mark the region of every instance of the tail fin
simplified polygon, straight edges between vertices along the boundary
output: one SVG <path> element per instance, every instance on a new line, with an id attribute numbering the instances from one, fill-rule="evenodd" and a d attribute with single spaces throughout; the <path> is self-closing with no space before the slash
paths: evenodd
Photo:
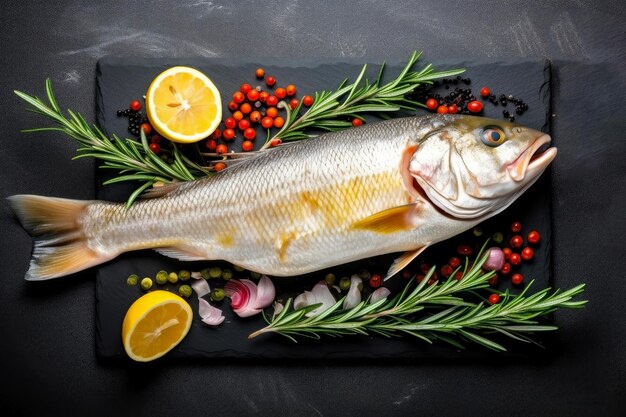
<path id="1" fill-rule="evenodd" d="M 16 195 L 8 198 L 17 216 L 25 229 L 32 235 L 36 237 L 30 267 L 24 279 L 35 281 L 51 279 L 83 270 L 109 260 L 108 256 L 105 260 L 87 245 L 86 238 L 82 230 L 79 218 L 85 211 L 90 202 L 58 198 L 29 195 Z"/>

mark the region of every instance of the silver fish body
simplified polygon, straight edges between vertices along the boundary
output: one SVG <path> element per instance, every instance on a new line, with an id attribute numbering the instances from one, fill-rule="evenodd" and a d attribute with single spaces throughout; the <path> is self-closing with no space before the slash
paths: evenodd
<path id="1" fill-rule="evenodd" d="M 168 256 L 186 260 L 225 260 L 254 271 L 276 276 L 297 275 L 364 258 L 394 252 L 407 252 L 390 271 L 391 276 L 427 246 L 461 233 L 505 208 L 535 180 L 554 157 L 555 149 L 551 148 L 538 157 L 524 156 L 550 140 L 541 132 L 504 122 L 465 116 L 436 116 L 432 115 L 374 123 L 263 151 L 215 175 L 175 186 L 163 196 L 137 201 L 129 210 L 120 204 L 105 202 L 81 202 L 32 196 L 14 196 L 13 205 L 26 228 L 34 234 L 52 232 L 59 235 L 52 240 L 37 240 L 27 279 L 46 279 L 63 275 L 101 263 L 127 251 L 152 248 Z M 55 227 L 59 220 L 44 217 L 53 202 L 66 205 L 64 222 L 73 224 Z M 496 146 L 484 144 L 486 130 L 493 137 L 494 125 L 507 139 Z M 63 239 L 71 233 L 74 239 Z M 77 259 L 79 249 L 83 260 Z"/>

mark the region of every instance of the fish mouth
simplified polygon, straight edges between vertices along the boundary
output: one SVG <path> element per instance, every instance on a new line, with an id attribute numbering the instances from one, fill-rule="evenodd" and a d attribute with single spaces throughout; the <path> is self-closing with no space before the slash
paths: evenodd
<path id="1" fill-rule="evenodd" d="M 514 181 L 519 182 L 525 179 L 528 173 L 540 173 L 550 164 L 557 154 L 557 148 L 553 147 L 547 147 L 551 141 L 551 136 L 544 134 L 539 137 L 509 165 L 507 167 L 508 174 Z"/>

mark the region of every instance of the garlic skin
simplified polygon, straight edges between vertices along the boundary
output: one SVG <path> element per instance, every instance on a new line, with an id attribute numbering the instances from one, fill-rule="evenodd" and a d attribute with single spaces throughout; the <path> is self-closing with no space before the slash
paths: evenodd
<path id="1" fill-rule="evenodd" d="M 386 299 L 391 293 L 391 292 L 388 288 L 384 287 L 380 287 L 374 291 L 371 295 L 369 300 L 370 304 L 373 304 L 383 299 Z"/>
<path id="2" fill-rule="evenodd" d="M 351 280 L 351 284 L 348 293 L 345 298 L 343 304 L 343 309 L 350 309 L 358 305 L 361 301 L 361 292 L 358 286 L 362 286 L 362 279 L 357 275 L 352 275 Z"/>
<path id="3" fill-rule="evenodd" d="M 221 324 L 225 319 L 223 315 L 221 310 L 211 305 L 209 302 L 202 298 L 199 298 L 199 315 L 203 323 L 210 326 L 217 326 Z"/>
<path id="4" fill-rule="evenodd" d="M 311 291 L 306 291 L 303 293 L 298 295 L 294 300 L 294 309 L 301 309 L 316 304 L 321 304 L 321 306 L 306 314 L 309 317 L 322 313 L 334 305 L 336 301 L 329 289 L 327 283 L 324 281 L 320 281 L 315 285 Z"/>

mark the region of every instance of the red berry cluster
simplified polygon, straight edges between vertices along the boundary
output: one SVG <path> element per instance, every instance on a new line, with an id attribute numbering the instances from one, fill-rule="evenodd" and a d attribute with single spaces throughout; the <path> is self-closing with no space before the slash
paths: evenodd
<path id="1" fill-rule="evenodd" d="M 532 229 L 526 236 L 526 246 L 522 234 L 522 224 L 516 221 L 512 223 L 510 229 L 513 234 L 509 241 L 509 246 L 504 246 L 502 249 L 505 259 L 505 263 L 501 269 L 497 271 L 498 275 L 508 276 L 524 262 L 529 262 L 533 260 L 534 256 L 534 250 L 532 246 L 538 245 L 540 241 L 540 235 L 538 231 Z M 511 275 L 511 282 L 515 285 L 523 284 L 524 278 L 521 273 L 516 272 Z"/>
<path id="2" fill-rule="evenodd" d="M 314 98 L 308 95 L 303 96 L 300 101 L 297 97 L 297 88 L 293 83 L 283 87 L 277 87 L 277 81 L 274 76 L 266 75 L 264 68 L 258 68 L 255 72 L 256 79 L 264 81 L 265 86 L 261 85 L 253 86 L 248 83 L 243 83 L 238 90 L 232 94 L 232 99 L 227 105 L 232 115 L 223 121 L 223 127 L 217 129 L 207 140 L 205 145 L 208 150 L 221 154 L 228 152 L 229 148 L 228 143 L 234 141 L 239 133 L 243 136 L 242 151 L 247 152 L 253 150 L 257 132 L 256 128 L 260 125 L 263 129 L 282 128 L 285 123 L 285 118 L 279 114 L 283 111 L 277 104 L 282 100 L 288 100 L 288 104 L 293 111 L 300 105 L 309 107 L 313 104 Z M 277 146 L 281 143 L 280 138 L 272 141 L 271 146 Z M 218 164 L 213 167 L 219 171 Z"/>
<path id="3" fill-rule="evenodd" d="M 143 106 L 139 100 L 132 100 L 128 108 L 123 110 L 117 110 L 117 117 L 127 117 L 129 122 L 128 131 L 135 136 L 139 137 L 141 129 L 150 141 L 149 147 L 154 153 L 159 154 L 161 151 L 161 136 L 155 133 L 151 136 L 154 130 L 148 119 L 141 110 Z"/>

